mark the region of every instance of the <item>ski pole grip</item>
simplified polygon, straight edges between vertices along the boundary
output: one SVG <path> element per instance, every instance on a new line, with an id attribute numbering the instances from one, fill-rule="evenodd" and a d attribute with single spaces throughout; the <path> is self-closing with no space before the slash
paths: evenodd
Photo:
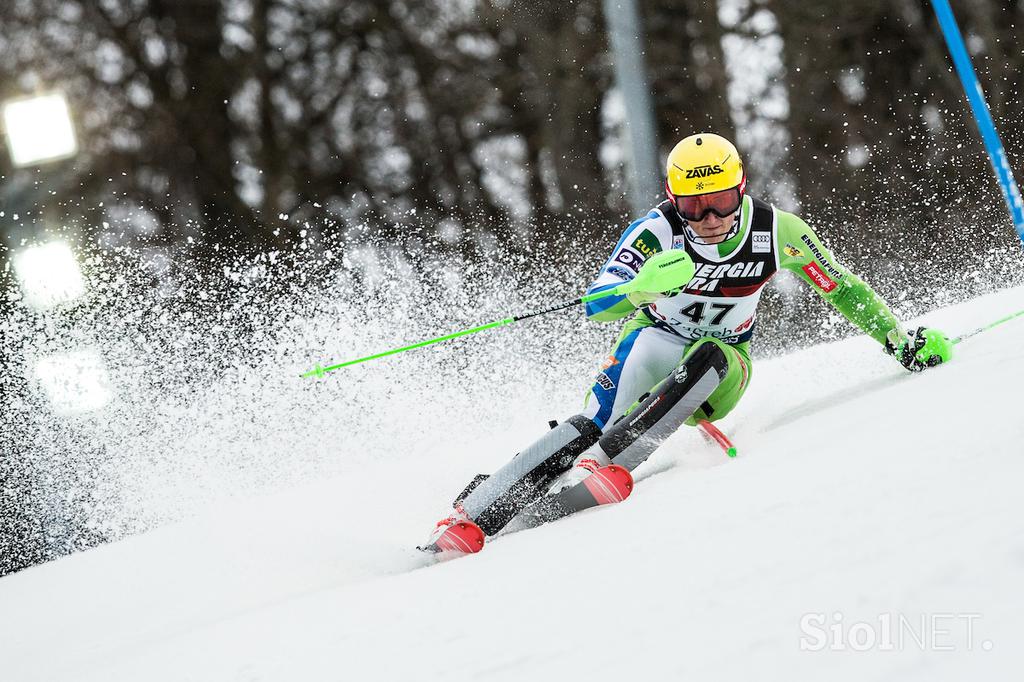
<path id="1" fill-rule="evenodd" d="M 583 303 L 611 296 L 627 294 L 635 288 L 632 282 L 627 282 L 612 288 L 600 291 L 582 296 L 579 300 Z"/>

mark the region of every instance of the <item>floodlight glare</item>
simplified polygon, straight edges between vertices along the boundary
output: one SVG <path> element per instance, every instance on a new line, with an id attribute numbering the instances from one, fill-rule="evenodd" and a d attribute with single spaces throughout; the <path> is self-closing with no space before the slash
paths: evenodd
<path id="1" fill-rule="evenodd" d="M 85 291 L 85 286 L 79 266 L 69 246 L 60 240 L 45 244 L 27 248 L 15 256 L 14 261 L 15 270 L 23 293 L 27 302 L 34 307 L 41 309 L 67 302 L 81 296 Z"/>
<path id="2" fill-rule="evenodd" d="M 46 392 L 55 412 L 62 415 L 81 414 L 99 409 L 106 405 L 112 398 L 106 366 L 100 355 L 94 350 L 82 350 L 43 358 L 36 364 L 35 375 Z"/>
<path id="3" fill-rule="evenodd" d="M 67 100 L 61 92 L 45 95 L 11 100 L 3 103 L 3 120 L 12 162 L 17 168 L 70 157 L 77 152 L 78 147 Z"/>

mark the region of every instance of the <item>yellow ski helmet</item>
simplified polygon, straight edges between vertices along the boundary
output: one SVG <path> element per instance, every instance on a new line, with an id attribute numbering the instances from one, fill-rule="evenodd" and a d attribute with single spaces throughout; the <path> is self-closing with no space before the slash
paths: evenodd
<path id="1" fill-rule="evenodd" d="M 711 133 L 699 133 L 682 139 L 670 152 L 667 161 L 666 194 L 686 220 L 702 220 L 710 211 L 721 217 L 727 217 L 737 210 L 742 200 L 746 181 L 743 165 L 736 147 L 724 137 Z"/>

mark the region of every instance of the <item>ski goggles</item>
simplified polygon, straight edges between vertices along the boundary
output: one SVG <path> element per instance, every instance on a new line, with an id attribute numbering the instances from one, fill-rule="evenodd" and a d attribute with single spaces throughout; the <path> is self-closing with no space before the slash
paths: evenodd
<path id="1" fill-rule="evenodd" d="M 742 202 L 745 179 L 739 186 L 707 194 L 680 196 L 672 194 L 666 183 L 666 190 L 677 210 L 686 220 L 696 222 L 703 220 L 709 213 L 713 213 L 720 218 L 727 218 L 733 215 L 739 208 Z"/>

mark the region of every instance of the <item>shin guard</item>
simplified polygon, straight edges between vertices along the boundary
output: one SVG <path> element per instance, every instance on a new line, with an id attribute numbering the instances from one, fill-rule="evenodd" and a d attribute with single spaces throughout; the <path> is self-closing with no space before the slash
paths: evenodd
<path id="1" fill-rule="evenodd" d="M 665 379 L 639 400 L 632 410 L 606 430 L 599 441 L 600 447 L 613 463 L 622 466 L 631 471 L 648 458 L 653 451 L 685 422 L 711 395 L 725 377 L 728 370 L 728 361 L 722 349 L 715 343 L 706 342 L 701 344 Z"/>
<path id="2" fill-rule="evenodd" d="M 517 514 L 543 494 L 551 480 L 571 466 L 575 458 L 599 440 L 602 431 L 592 420 L 577 414 L 549 431 L 536 442 L 516 455 L 512 460 L 477 485 L 462 501 L 462 506 L 467 515 L 488 535 L 495 535 Z"/>

